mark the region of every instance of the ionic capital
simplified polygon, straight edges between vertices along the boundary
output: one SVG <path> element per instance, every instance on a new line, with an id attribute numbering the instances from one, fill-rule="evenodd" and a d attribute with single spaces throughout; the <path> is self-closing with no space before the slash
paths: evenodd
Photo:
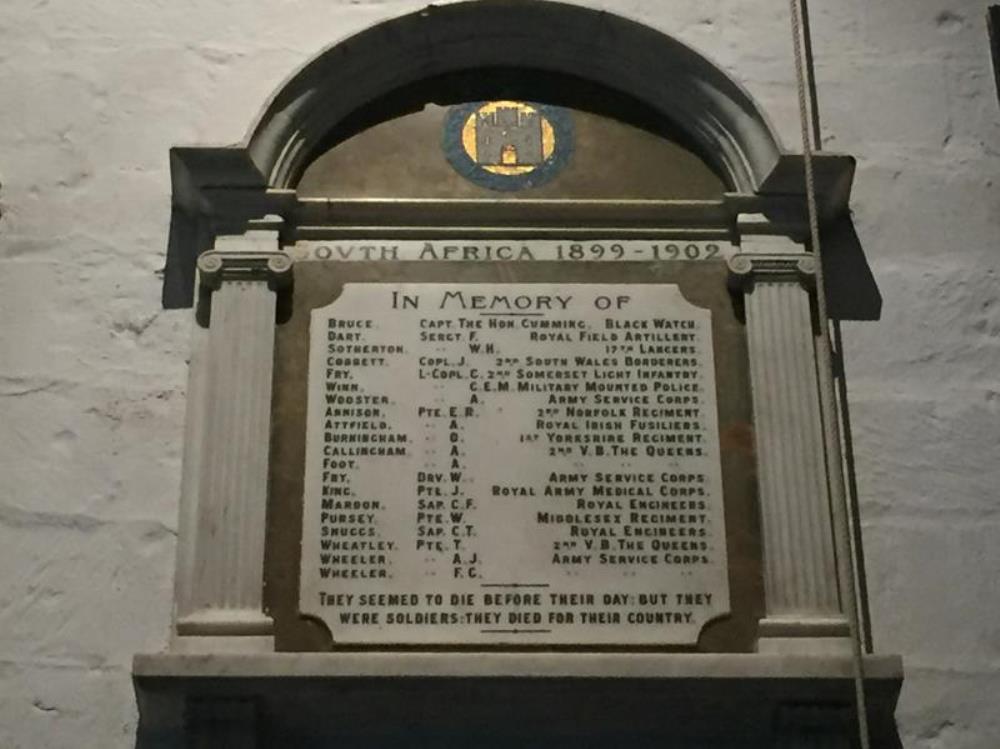
<path id="1" fill-rule="evenodd" d="M 817 267 L 815 257 L 809 254 L 786 254 L 741 253 L 731 256 L 727 262 L 730 284 L 735 288 L 746 291 L 756 282 L 767 283 L 798 283 L 809 289 L 814 287 Z"/>
<path id="2" fill-rule="evenodd" d="M 289 255 L 280 251 L 222 251 L 214 250 L 201 254 L 197 263 L 202 285 L 212 290 L 218 289 L 225 281 L 266 281 L 271 289 L 276 291 L 288 285 L 291 281 L 293 261 Z"/>

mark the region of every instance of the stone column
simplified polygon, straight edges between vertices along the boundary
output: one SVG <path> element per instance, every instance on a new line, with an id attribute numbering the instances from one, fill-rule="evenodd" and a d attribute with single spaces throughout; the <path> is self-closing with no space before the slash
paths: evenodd
<path id="1" fill-rule="evenodd" d="M 833 521 L 829 496 L 819 385 L 817 378 L 813 302 L 815 260 L 801 246 L 780 237 L 751 237 L 743 239 L 742 252 L 729 260 L 731 279 L 744 295 L 753 404 L 767 615 L 759 622 L 759 652 L 818 653 L 850 653 L 849 626 L 842 607 L 838 582 Z"/>
<path id="2" fill-rule="evenodd" d="M 202 300 L 208 311 L 208 330 L 202 334 L 192 362 L 192 370 L 185 477 L 179 542 L 176 631 L 175 646 L 179 649 L 273 650 L 272 621 L 262 608 L 263 567 L 269 460 L 276 290 L 290 281 L 292 260 L 278 249 L 276 232 L 252 231 L 240 237 L 221 237 L 213 250 L 199 257 Z"/>

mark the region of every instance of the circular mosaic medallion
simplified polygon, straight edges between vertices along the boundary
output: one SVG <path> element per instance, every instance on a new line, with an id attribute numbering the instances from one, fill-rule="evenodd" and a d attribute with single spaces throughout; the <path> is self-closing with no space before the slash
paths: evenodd
<path id="1" fill-rule="evenodd" d="M 503 100 L 467 104 L 451 107 L 446 117 L 443 140 L 444 153 L 452 167 L 465 178 L 485 188 L 501 191 L 515 191 L 539 186 L 553 178 L 568 162 L 572 149 L 573 135 L 570 114 L 565 109 L 534 103 Z"/>

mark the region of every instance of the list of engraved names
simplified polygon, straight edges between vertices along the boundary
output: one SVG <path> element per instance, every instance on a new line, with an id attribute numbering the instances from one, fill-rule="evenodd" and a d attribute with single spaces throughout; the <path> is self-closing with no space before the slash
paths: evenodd
<path id="1" fill-rule="evenodd" d="M 692 644 L 708 621 L 728 612 L 729 601 L 710 311 L 689 304 L 674 285 L 544 284 L 346 284 L 337 301 L 312 313 L 300 609 L 325 621 L 338 644 Z"/>

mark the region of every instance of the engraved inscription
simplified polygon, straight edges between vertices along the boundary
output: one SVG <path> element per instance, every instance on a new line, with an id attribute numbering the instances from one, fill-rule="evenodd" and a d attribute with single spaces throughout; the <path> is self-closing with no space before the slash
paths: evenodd
<path id="1" fill-rule="evenodd" d="M 723 261 L 735 254 L 735 247 L 727 242 L 699 241 L 651 241 L 612 239 L 579 241 L 547 240 L 397 240 L 337 241 L 300 241 L 286 250 L 297 262 L 320 261 L 355 262 L 376 261 L 467 262 L 524 262 L 541 261 L 610 262 L 687 261 Z"/>
<path id="2" fill-rule="evenodd" d="M 300 610 L 324 620 L 338 644 L 693 644 L 706 623 L 728 612 L 729 600 L 710 311 L 689 304 L 674 285 L 549 284 L 348 284 L 333 305 L 312 312 Z"/>

